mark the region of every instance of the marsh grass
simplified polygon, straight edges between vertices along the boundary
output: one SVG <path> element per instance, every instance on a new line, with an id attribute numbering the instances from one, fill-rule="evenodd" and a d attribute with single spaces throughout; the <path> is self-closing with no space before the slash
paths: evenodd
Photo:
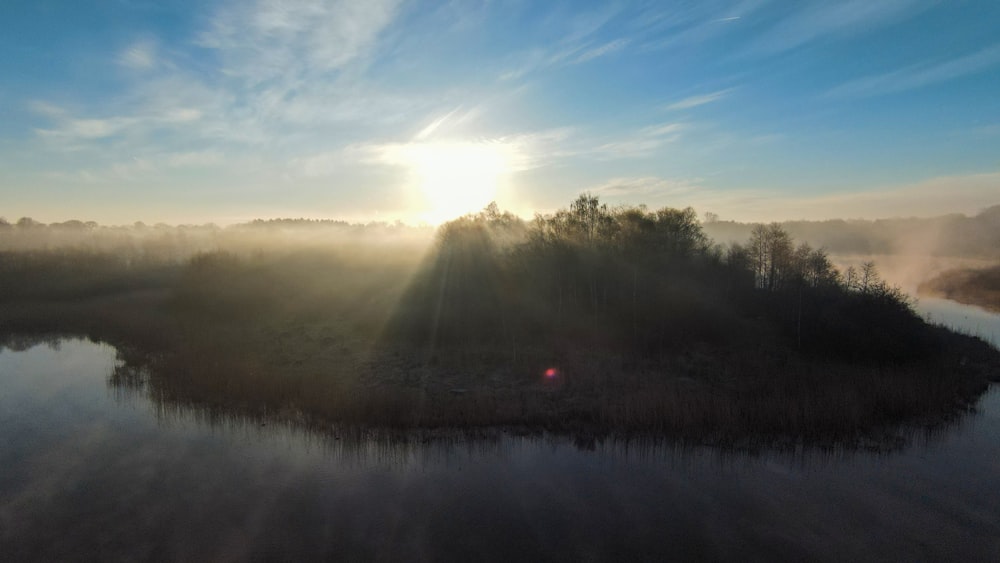
<path id="1" fill-rule="evenodd" d="M 937 427 L 968 411 L 986 387 L 984 366 L 968 358 L 991 362 L 989 351 L 970 342 L 963 353 L 968 362 L 957 372 L 952 364 L 863 367 L 832 363 L 821 364 L 798 357 L 746 351 L 712 356 L 707 349 L 659 363 L 623 368 L 626 363 L 585 355 L 558 360 L 558 378 L 545 379 L 542 354 L 513 366 L 439 356 L 431 366 L 401 350 L 348 358 L 333 366 L 302 365 L 274 371 L 243 349 L 227 350 L 212 346 L 149 358 L 123 356 L 123 363 L 141 361 L 146 394 L 158 404 L 276 423 L 280 422 L 340 432 L 367 427 L 385 432 L 449 435 L 459 432 L 487 434 L 503 431 L 571 435 L 581 439 L 651 436 L 716 445 L 793 443 L 824 444 L 892 444 L 905 429 Z"/>

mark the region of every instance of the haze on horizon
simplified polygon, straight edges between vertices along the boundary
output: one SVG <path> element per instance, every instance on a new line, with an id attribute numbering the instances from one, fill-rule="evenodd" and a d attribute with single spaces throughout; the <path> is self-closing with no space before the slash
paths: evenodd
<path id="1" fill-rule="evenodd" d="M 970 214 L 1000 202 L 1000 151 L 1000 4 L 983 0 L 963 3 L 920 0 L 817 2 L 430 2 L 388 0 L 209 2 L 123 0 L 114 2 L 6 1 L 0 9 L 0 77 L 0 213 L 10 220 L 27 215 L 44 222 L 79 219 L 103 222 L 233 222 L 283 216 L 437 223 L 493 202 L 524 216 L 554 210 L 586 190 L 607 202 L 686 207 L 742 221 Z"/>

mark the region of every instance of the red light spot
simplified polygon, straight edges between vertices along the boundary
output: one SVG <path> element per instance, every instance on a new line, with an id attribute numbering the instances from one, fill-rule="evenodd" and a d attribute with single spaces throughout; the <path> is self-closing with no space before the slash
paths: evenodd
<path id="1" fill-rule="evenodd" d="M 558 375 L 558 371 L 554 368 L 548 368 L 545 372 L 545 377 L 548 378 L 554 378 Z"/>

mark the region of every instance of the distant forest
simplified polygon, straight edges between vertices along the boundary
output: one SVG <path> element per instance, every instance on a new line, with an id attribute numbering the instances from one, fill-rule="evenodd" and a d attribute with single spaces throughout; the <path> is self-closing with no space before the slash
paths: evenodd
<path id="1" fill-rule="evenodd" d="M 431 237 L 433 227 L 381 222 L 358 224 L 337 220 L 298 219 L 290 218 L 264 219 L 223 227 L 212 225 L 148 225 L 138 222 L 129 226 L 103 226 L 91 221 L 72 220 L 45 224 L 26 217 L 11 223 L 0 216 L 0 250 L 28 250 L 65 246 L 138 251 L 148 254 L 172 255 L 182 258 L 199 251 L 225 246 L 241 239 L 240 247 L 255 243 L 266 246 L 274 242 L 246 236 L 255 232 L 296 236 L 300 239 L 319 236 L 322 232 L 359 235 L 372 233 Z M 778 222 L 782 229 L 796 240 L 838 255 L 847 254 L 872 255 L 905 253 L 991 259 L 1000 259 L 1000 205 L 994 205 L 973 216 L 954 214 L 926 218 L 848 219 Z M 716 244 L 725 245 L 747 241 L 756 224 L 722 220 L 714 213 L 707 213 L 700 221 L 703 233 Z"/>
<path id="2" fill-rule="evenodd" d="M 1000 205 L 994 205 L 971 217 L 959 213 L 927 218 L 899 218 L 868 220 L 785 221 L 779 224 L 793 238 L 825 249 L 832 254 L 895 254 L 904 253 L 975 258 L 1000 259 Z M 708 214 L 703 223 L 705 233 L 718 243 L 741 242 L 749 237 L 754 224 L 720 220 L 713 214 Z"/>

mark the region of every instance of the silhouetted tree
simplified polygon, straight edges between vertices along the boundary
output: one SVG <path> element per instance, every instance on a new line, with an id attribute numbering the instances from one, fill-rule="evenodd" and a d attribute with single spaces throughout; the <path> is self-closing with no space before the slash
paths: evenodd
<path id="1" fill-rule="evenodd" d="M 757 288 L 773 291 L 780 289 L 791 273 L 792 259 L 792 239 L 781 227 L 777 222 L 769 225 L 758 224 L 754 228 L 747 244 L 754 270 Z"/>

